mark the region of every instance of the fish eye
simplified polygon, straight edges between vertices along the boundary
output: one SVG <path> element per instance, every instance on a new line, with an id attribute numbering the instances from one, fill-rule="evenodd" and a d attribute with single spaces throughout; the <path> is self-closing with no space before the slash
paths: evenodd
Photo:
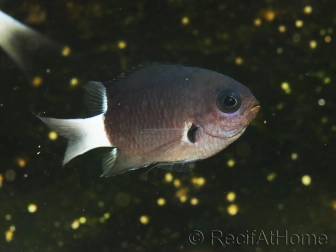
<path id="1" fill-rule="evenodd" d="M 218 94 L 217 99 L 217 105 L 220 110 L 225 113 L 233 113 L 235 112 L 240 108 L 241 104 L 241 99 L 240 94 L 232 90 L 224 90 Z"/>

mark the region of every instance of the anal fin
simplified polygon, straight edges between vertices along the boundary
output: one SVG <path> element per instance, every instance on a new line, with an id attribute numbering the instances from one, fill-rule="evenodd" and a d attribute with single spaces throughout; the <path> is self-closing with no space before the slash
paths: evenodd
<path id="1" fill-rule="evenodd" d="M 103 169 L 103 173 L 100 177 L 108 177 L 112 176 L 132 170 L 141 167 L 141 165 L 139 165 L 131 158 L 126 156 L 120 151 L 116 148 L 112 148 L 114 149 L 110 150 L 104 155 L 102 163 Z"/>

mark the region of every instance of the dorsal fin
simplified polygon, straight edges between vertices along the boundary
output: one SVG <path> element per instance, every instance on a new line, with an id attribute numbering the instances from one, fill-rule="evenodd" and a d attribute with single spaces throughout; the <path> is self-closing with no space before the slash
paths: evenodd
<path id="1" fill-rule="evenodd" d="M 93 115 L 104 114 L 107 110 L 107 101 L 106 90 L 103 84 L 99 82 L 98 82 L 91 81 L 87 83 L 82 87 L 85 89 L 84 98 L 84 102 L 87 109 L 91 115 Z"/>
<path id="2" fill-rule="evenodd" d="M 176 65 L 177 67 L 177 64 L 174 64 L 166 62 L 149 62 L 147 63 L 141 64 L 137 66 L 131 68 L 122 73 L 115 78 L 110 81 L 105 82 L 104 85 L 114 85 L 114 83 L 118 83 L 119 81 L 124 79 L 128 77 L 141 70 L 155 66 L 164 65 Z"/>

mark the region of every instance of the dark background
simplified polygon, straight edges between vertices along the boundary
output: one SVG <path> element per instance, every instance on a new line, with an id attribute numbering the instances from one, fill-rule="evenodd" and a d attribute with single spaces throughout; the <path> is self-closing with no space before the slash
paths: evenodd
<path id="1" fill-rule="evenodd" d="M 26 39 L 22 39 L 23 52 L 27 55 L 25 72 L 18 68 L 4 52 L 0 52 L 0 251 L 273 251 L 335 251 L 336 247 L 335 118 L 335 42 L 336 6 L 334 1 L 284 1 L 280 0 L 248 1 L 143 1 L 106 1 L 102 0 L 72 1 L 59 0 L 54 2 L 34 0 L 28 1 L 0 1 L 0 8 L 9 15 L 33 28 L 57 44 L 41 40 L 39 49 L 25 51 Z M 85 116 L 80 85 L 90 80 L 109 81 L 131 67 L 154 61 L 175 63 L 211 69 L 232 77 L 250 88 L 261 104 L 262 109 L 243 135 L 234 143 L 216 156 L 196 163 L 195 169 L 189 173 L 172 173 L 175 183 L 165 181 L 167 171 L 142 169 L 109 178 L 101 178 L 100 154 L 98 149 L 78 158 L 62 169 L 61 165 L 67 141 L 60 137 L 55 141 L 48 139 L 49 130 L 34 115 L 42 112 L 49 116 L 68 118 Z M 291 234 L 327 234 L 328 245 L 301 245 L 293 246 L 282 241 L 272 246 L 262 242 L 258 245 L 231 245 L 223 248 L 216 242 L 212 245 L 209 236 L 212 229 L 221 230 L 224 235 L 245 233 L 252 230 L 268 232 L 278 230 L 282 235 L 286 230 Z M 191 245 L 188 238 L 193 229 L 201 230 L 206 236 L 202 245 Z M 236 194 L 235 204 L 239 207 L 237 215 L 230 215 L 226 209 L 232 204 L 226 198 L 229 191 Z M 62 57 L 59 52 L 63 45 L 70 46 L 72 54 L 68 57 Z M 30 83 L 34 76 L 40 76 L 43 81 L 41 86 L 35 87 Z M 302 185 L 301 178 L 308 174 L 312 180 L 309 186 Z M 71 226 L 82 216 L 87 221 L 76 229 Z M 288 82 L 291 92 L 287 94 L 281 87 L 282 82 Z M 204 178 L 204 186 L 196 186 L 194 178 Z M 71 88 L 69 79 L 78 78 L 79 85 Z M 143 214 L 150 219 L 146 226 L 139 221 Z M 36 212 L 30 213 L 27 208 L 31 203 L 37 206 Z M 126 42 L 126 49 L 118 49 L 119 40 Z M 231 169 L 226 163 L 232 158 L 236 164 Z M 165 205 L 159 206 L 156 201 L 160 198 L 165 198 Z M 305 6 L 311 6 L 312 12 L 308 15 L 304 11 Z M 303 27 L 295 27 L 296 20 L 303 20 Z M 189 17 L 188 25 L 182 25 L 182 17 Z M 317 105 L 320 98 L 327 102 L 324 106 Z M 190 204 L 192 198 L 198 198 L 198 205 Z M 276 175 L 272 182 L 267 179 L 271 173 Z M 278 31 L 281 24 L 287 28 L 285 32 Z M 310 46 L 312 40 L 318 44 L 313 50 Z M 187 201 L 181 202 L 180 195 L 185 195 Z M 243 64 L 237 64 L 237 58 L 242 58 Z M 292 159 L 292 153 L 297 153 L 297 159 Z M 326 37 L 330 35 L 331 41 L 327 44 Z"/>

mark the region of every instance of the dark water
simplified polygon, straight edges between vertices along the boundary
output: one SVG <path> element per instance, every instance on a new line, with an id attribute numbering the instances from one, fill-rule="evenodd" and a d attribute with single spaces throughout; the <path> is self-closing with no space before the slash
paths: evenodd
<path id="1" fill-rule="evenodd" d="M 24 1 L 2 2 L 2 10 L 60 44 L 69 46 L 72 51 L 70 57 L 63 57 L 51 50 L 33 51 L 28 61 L 29 71 L 25 74 L 2 52 L 0 56 L 1 71 L 0 78 L 0 179 L 0 251 L 275 251 L 335 251 L 336 246 L 335 109 L 335 24 L 335 1 L 176 1 L 68 1 L 60 0 L 55 4 L 47 4 L 43 1 Z M 160 170 L 141 169 L 110 178 L 101 178 L 100 156 L 99 150 L 90 152 L 62 168 L 61 164 L 66 145 L 65 139 L 49 140 L 50 131 L 32 114 L 44 112 L 49 116 L 70 118 L 85 116 L 80 86 L 89 80 L 103 81 L 112 79 L 128 68 L 151 61 L 162 61 L 206 68 L 231 76 L 250 88 L 261 104 L 262 110 L 240 139 L 214 157 L 196 163 L 195 169 L 189 173 L 176 173 Z M 200 244 L 192 245 L 188 236 L 194 229 L 204 233 L 204 241 Z M 26 77 L 40 76 L 43 83 L 35 88 Z M 71 86 L 69 81 L 76 77 L 79 85 Z M 127 44 L 123 50 L 117 46 L 122 40 Z M 228 201 L 228 195 L 232 195 L 236 196 L 233 202 Z M 287 233 L 287 239 L 281 237 Z"/>

